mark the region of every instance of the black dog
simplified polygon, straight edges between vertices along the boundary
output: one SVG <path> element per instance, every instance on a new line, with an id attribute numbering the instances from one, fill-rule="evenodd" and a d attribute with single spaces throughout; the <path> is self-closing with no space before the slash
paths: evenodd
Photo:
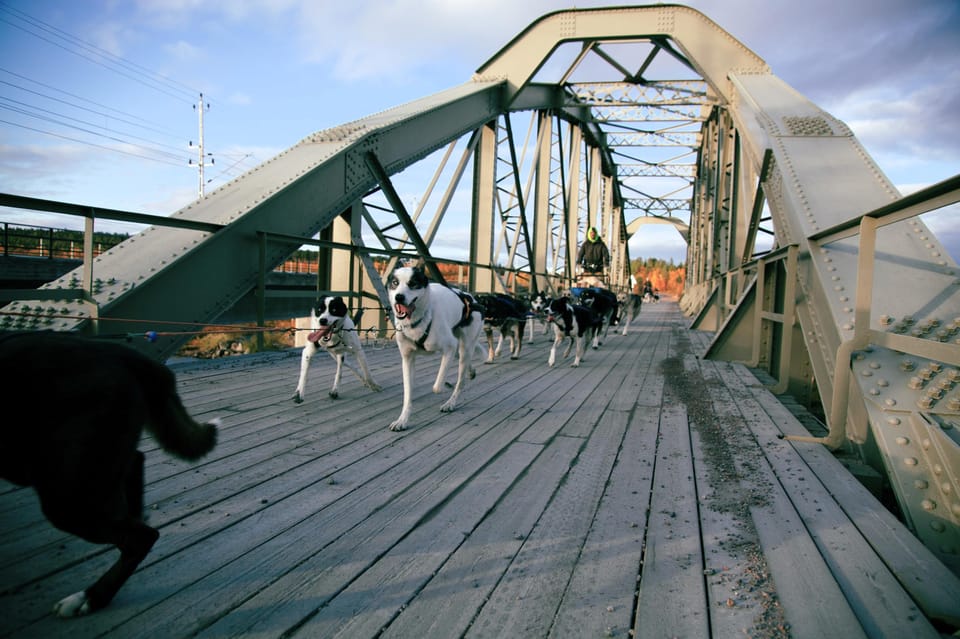
<path id="1" fill-rule="evenodd" d="M 492 363 L 500 353 L 505 337 L 509 338 L 511 342 L 510 355 L 511 359 L 519 359 L 528 312 L 525 302 L 506 294 L 477 294 L 477 300 L 484 308 L 484 331 L 487 339 L 488 349 L 488 357 L 485 363 Z M 495 348 L 493 344 L 493 329 L 498 329 L 500 336 Z"/>
<path id="2" fill-rule="evenodd" d="M 562 358 L 568 357 L 572 347 L 576 345 L 574 362 L 570 366 L 578 367 L 584 355 L 586 341 L 590 340 L 592 336 L 595 340 L 601 326 L 599 316 L 591 309 L 585 306 L 574 304 L 568 297 L 564 296 L 551 301 L 547 311 L 548 322 L 553 325 L 555 337 L 548 360 L 548 366 L 553 367 L 556 360 L 556 351 L 565 339 L 569 340 Z"/>
<path id="3" fill-rule="evenodd" d="M 165 366 L 122 344 L 90 340 L 69 333 L 28 332 L 0 334 L 0 370 L 6 371 L 4 415 L 0 438 L 0 477 L 36 490 L 44 515 L 55 527 L 93 543 L 115 545 L 120 551 L 119 560 L 90 587 L 60 600 L 53 610 L 62 618 L 88 614 L 107 605 L 149 552 L 160 534 L 142 521 L 144 456 L 137 448 L 144 425 L 166 451 L 185 459 L 196 460 L 215 446 L 217 421 L 201 425 L 188 416 L 177 393 L 174 374 Z"/>
<path id="4" fill-rule="evenodd" d="M 609 290 L 597 288 L 586 288 L 581 293 L 579 299 L 580 303 L 594 311 L 601 319 L 603 331 L 603 339 L 606 339 L 610 326 L 617 322 L 617 313 L 619 306 L 616 294 Z M 600 344 L 600 331 L 597 330 L 592 347 L 596 349 Z"/>

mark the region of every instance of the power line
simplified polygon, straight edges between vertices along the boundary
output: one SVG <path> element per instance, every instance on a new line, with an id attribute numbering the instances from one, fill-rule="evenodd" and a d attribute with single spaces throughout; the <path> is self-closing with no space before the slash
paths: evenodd
<path id="1" fill-rule="evenodd" d="M 76 124 L 83 125 L 112 133 L 119 134 L 124 133 L 100 125 L 59 113 L 0 96 L 0 101 L 5 101 L 11 104 L 19 105 L 19 107 L 0 104 L 0 107 L 27 116 L 43 120 L 69 128 L 93 135 L 104 137 L 111 140 L 136 146 L 128 140 L 124 140 L 83 128 Z M 172 150 L 176 153 L 184 153 L 182 149 L 158 143 L 128 134 L 131 139 L 147 143 L 159 147 L 165 147 Z M 178 157 L 173 154 L 157 149 L 156 152 L 173 157 Z M 63 120 L 58 120 L 48 116 L 53 116 L 78 123 L 72 124 Z M 49 114 L 47 117 L 41 113 Z"/>
<path id="2" fill-rule="evenodd" d="M 192 100 L 186 96 L 196 95 L 197 91 L 185 85 L 87 42 L 8 5 L 0 1 L 0 9 L 17 19 L 21 20 L 31 27 L 66 42 L 72 46 L 67 46 L 20 24 L 1 18 L 0 20 L 37 38 L 120 75 L 181 101 Z"/>
<path id="3" fill-rule="evenodd" d="M 7 17 L 0 15 L 0 21 L 31 36 L 119 75 L 182 102 L 200 93 L 186 85 L 125 59 L 15 8 L 0 0 L 0 13 L 6 13 Z M 125 144 L 145 152 L 169 158 L 180 159 L 180 148 L 96 124 L 11 98 L 0 96 L 0 100 L 6 100 L 8 105 L 0 104 L 0 108 L 114 142 Z M 101 117 L 112 119 L 132 127 L 136 127 L 175 138 L 181 136 L 155 127 L 160 126 L 134 115 L 37 81 L 1 67 L 0 72 L 98 108 L 93 108 L 12 82 L 0 80 L 0 84 Z M 100 144 L 14 122 L 2 121 L 7 124 L 31 131 L 135 157 L 172 164 L 169 160 L 122 150 L 112 146 Z M 206 182 L 230 173 L 252 155 L 247 154 Z M 142 146 L 130 140 L 137 140 L 161 149 Z M 125 139 L 100 132 L 102 131 L 129 137 Z M 163 147 L 175 150 L 176 154 L 161 150 Z M 123 118 L 104 111 L 120 114 Z M 188 160 L 187 167 L 193 163 Z"/>
<path id="4" fill-rule="evenodd" d="M 0 67 L 0 72 L 6 73 L 19 79 L 40 86 L 44 88 L 70 97 L 83 102 L 121 115 L 127 118 L 132 118 L 144 123 L 136 126 L 174 138 L 182 138 L 180 134 L 157 128 L 159 124 L 141 117 L 63 90 L 27 77 L 4 68 Z M 88 110 L 107 117 L 116 117 L 94 111 L 86 107 L 63 100 L 59 100 L 52 96 L 35 91 L 13 83 L 0 80 L 0 82 L 21 90 L 34 93 L 47 99 L 60 101 L 76 108 Z"/>
<path id="5" fill-rule="evenodd" d="M 139 128 L 147 128 L 142 125 L 132 121 L 120 118 L 79 105 L 17 85 L 8 82 L 0 79 L 0 84 L 4 84 L 51 101 L 63 104 L 72 108 L 90 113 L 94 115 L 100 116 Z M 49 113 L 88 124 L 91 124 L 81 120 L 45 109 L 36 105 L 29 104 L 12 99 L 1 95 L 0 98 L 12 102 L 44 112 Z M 160 143 L 151 141 L 151 143 L 161 146 L 170 146 Z M 107 127 L 99 127 L 107 130 L 111 130 Z"/>
<path id="6" fill-rule="evenodd" d="M 0 124 L 5 124 L 62 139 L 98 148 L 160 163 L 180 167 L 187 167 L 188 165 L 181 163 L 176 163 L 123 150 L 118 148 L 101 145 L 89 141 L 35 128 L 22 124 L 0 119 Z"/>

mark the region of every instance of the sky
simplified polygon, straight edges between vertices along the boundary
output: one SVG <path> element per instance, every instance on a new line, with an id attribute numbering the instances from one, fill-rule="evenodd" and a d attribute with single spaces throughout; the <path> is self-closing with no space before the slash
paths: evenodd
<path id="1" fill-rule="evenodd" d="M 535 19 L 554 10 L 622 5 L 616 1 L 490 0 L 57 0 L 0 0 L 0 192 L 166 216 L 194 201 L 199 193 L 198 148 L 202 93 L 205 188 L 208 192 L 294 145 L 311 134 L 467 82 L 475 70 Z M 693 0 L 683 3 L 701 11 L 766 61 L 774 73 L 824 110 L 847 124 L 887 176 L 905 194 L 960 173 L 960 0 Z M 630 255 L 684 261 L 685 246 L 673 228 L 652 224 L 630 241 Z M 923 218 L 956 259 L 960 262 L 960 210 L 953 206 Z M 81 222 L 0 208 L 0 222 L 34 223 L 79 229 Z M 112 224 L 98 229 L 134 233 L 142 227 Z M 444 256 L 443 248 L 434 243 L 434 254 Z"/>

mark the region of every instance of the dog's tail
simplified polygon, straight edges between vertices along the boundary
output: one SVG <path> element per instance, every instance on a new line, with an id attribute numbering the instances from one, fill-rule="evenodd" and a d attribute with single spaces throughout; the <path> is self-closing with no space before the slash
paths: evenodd
<path id="1" fill-rule="evenodd" d="M 213 449 L 217 440 L 217 429 L 220 425 L 219 418 L 203 424 L 194 420 L 185 409 L 177 392 L 175 378 L 172 372 L 164 365 L 146 358 L 137 358 L 138 364 L 134 366 L 134 373 L 141 384 L 144 395 L 147 399 L 148 415 L 146 427 L 162 448 L 172 455 L 191 461 L 201 458 Z"/>

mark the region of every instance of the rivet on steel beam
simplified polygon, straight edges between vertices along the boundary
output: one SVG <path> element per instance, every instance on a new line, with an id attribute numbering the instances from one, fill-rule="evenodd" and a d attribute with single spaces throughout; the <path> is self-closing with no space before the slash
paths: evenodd
<path id="1" fill-rule="evenodd" d="M 918 490 L 923 490 L 927 489 L 929 485 L 927 481 L 922 479 L 918 479 L 914 481 L 914 488 Z"/>
<path id="2" fill-rule="evenodd" d="M 896 443 L 904 446 L 909 445 L 910 441 L 907 437 L 899 436 L 898 437 L 894 439 Z"/>
<path id="3" fill-rule="evenodd" d="M 921 503 L 922 508 L 927 511 L 933 511 L 937 506 L 936 502 L 928 499 L 924 499 Z"/>
<path id="4" fill-rule="evenodd" d="M 944 532 L 946 528 L 944 523 L 939 520 L 934 520 L 930 522 L 930 527 L 936 532 Z"/>
<path id="5" fill-rule="evenodd" d="M 887 419 L 887 423 L 891 425 L 896 426 L 901 424 L 901 420 L 897 417 L 890 417 Z"/>
<path id="6" fill-rule="evenodd" d="M 917 466 L 919 461 L 915 458 L 911 457 L 908 457 L 904 459 L 904 464 L 908 466 Z"/>

